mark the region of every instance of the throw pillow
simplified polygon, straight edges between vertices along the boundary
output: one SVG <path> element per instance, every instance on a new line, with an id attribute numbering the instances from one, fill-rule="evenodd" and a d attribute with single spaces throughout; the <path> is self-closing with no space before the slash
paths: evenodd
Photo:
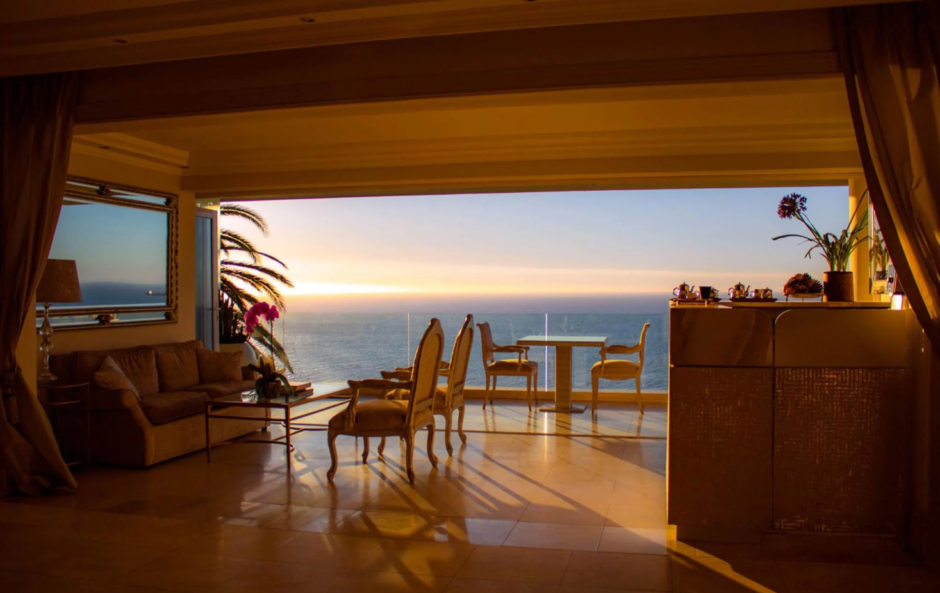
<path id="1" fill-rule="evenodd" d="M 217 352 L 206 349 L 198 349 L 197 355 L 200 379 L 201 384 L 242 380 L 241 360 L 242 352 Z"/>
<path id="2" fill-rule="evenodd" d="M 119 353 L 113 353 L 109 355 L 121 369 L 126 376 L 134 385 L 140 397 L 154 395 L 160 393 L 155 354 L 151 347 L 141 347 Z"/>
<path id="3" fill-rule="evenodd" d="M 106 356 L 99 369 L 94 375 L 94 381 L 97 386 L 105 389 L 126 390 L 133 392 L 136 397 L 140 398 L 140 394 L 137 389 L 113 358 Z"/>
<path id="4" fill-rule="evenodd" d="M 153 346 L 155 352 L 161 392 L 169 392 L 184 391 L 188 388 L 200 384 L 199 368 L 196 351 L 202 349 L 201 340 Z"/>

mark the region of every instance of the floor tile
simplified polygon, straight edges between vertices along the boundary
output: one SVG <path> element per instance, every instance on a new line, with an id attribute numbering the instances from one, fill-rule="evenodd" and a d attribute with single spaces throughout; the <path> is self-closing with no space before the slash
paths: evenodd
<path id="1" fill-rule="evenodd" d="M 478 546 L 461 567 L 456 576 L 461 579 L 495 580 L 500 581 L 514 581 L 545 584 L 559 584 L 562 580 L 571 552 L 564 550 L 554 550 L 523 548 Z"/>
<path id="2" fill-rule="evenodd" d="M 328 589 L 330 593 L 412 593 L 418 591 L 422 593 L 437 593 L 444 590 L 451 581 L 451 577 L 441 577 L 409 574 L 383 573 L 369 573 L 360 571 L 349 575 L 340 577 L 329 583 Z"/>
<path id="3" fill-rule="evenodd" d="M 474 545 L 400 540 L 388 540 L 380 543 L 379 547 L 364 559 L 357 569 L 373 572 L 393 572 L 405 575 L 409 574 L 435 576 L 454 576 L 457 571 L 474 549 Z"/>
<path id="4" fill-rule="evenodd" d="M 783 593 L 788 592 L 778 566 L 774 561 L 758 560 L 737 560 L 725 561 L 714 558 L 702 558 L 683 556 L 674 556 L 672 560 L 673 592 L 678 593 Z"/>
<path id="5" fill-rule="evenodd" d="M 504 542 L 504 546 L 513 546 L 558 549 L 596 551 L 604 528 L 600 526 L 582 525 L 573 525 L 542 523 L 529 523 L 519 522 Z"/>
<path id="6" fill-rule="evenodd" d="M 780 562 L 779 565 L 788 593 L 895 593 L 901 590 L 892 577 L 892 567 L 870 566 L 855 564 L 839 564 L 808 562 Z"/>
<path id="7" fill-rule="evenodd" d="M 564 585 L 628 590 L 651 591 L 671 591 L 671 558 L 667 556 L 655 555 L 573 552 L 563 581 Z"/>
<path id="8" fill-rule="evenodd" d="M 676 548 L 674 529 L 663 528 L 659 529 L 619 527 L 604 527 L 598 548 L 599 552 L 608 552 L 646 554 L 660 554 L 664 555 L 672 553 Z"/>
<path id="9" fill-rule="evenodd" d="M 513 581 L 503 581 L 454 578 L 445 589 L 445 593 L 553 593 L 558 590 L 558 585 L 550 585 L 543 583 L 529 583 Z"/>
<path id="10" fill-rule="evenodd" d="M 453 517 L 438 517 L 433 518 L 423 529 L 418 531 L 411 539 L 458 543 L 498 546 L 504 543 L 516 524 L 514 521 Z"/>
<path id="11" fill-rule="evenodd" d="M 433 522 L 433 517 L 426 515 L 420 515 L 404 512 L 382 511 L 359 511 L 331 529 L 329 533 L 341 535 L 364 537 L 410 539 L 427 529 Z"/>

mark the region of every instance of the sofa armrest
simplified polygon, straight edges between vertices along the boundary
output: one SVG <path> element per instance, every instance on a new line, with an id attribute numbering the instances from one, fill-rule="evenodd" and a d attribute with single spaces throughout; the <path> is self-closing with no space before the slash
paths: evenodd
<path id="1" fill-rule="evenodd" d="M 91 400 L 91 408 L 94 410 L 105 410 L 124 409 L 139 408 L 138 398 L 129 390 L 93 389 L 90 394 Z"/>

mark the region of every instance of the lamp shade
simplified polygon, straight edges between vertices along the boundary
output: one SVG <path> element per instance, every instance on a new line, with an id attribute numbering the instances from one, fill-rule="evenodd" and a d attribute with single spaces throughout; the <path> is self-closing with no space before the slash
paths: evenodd
<path id="1" fill-rule="evenodd" d="M 42 303 L 82 303 L 82 298 L 76 264 L 75 260 L 66 260 L 48 259 L 36 294 L 36 301 Z"/>

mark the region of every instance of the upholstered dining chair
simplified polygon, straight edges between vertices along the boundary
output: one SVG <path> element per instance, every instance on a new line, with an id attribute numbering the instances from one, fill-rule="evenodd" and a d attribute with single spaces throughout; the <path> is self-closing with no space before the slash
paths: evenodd
<path id="1" fill-rule="evenodd" d="M 444 369 L 447 369 L 447 384 L 443 387 L 439 386 L 435 395 L 434 414 L 443 416 L 445 420 L 445 445 L 449 455 L 453 456 L 453 448 L 451 439 L 454 410 L 458 412 L 457 432 L 462 443 L 466 443 L 467 439 L 463 429 L 465 410 L 464 390 L 473 340 L 473 316 L 469 313 L 455 339 L 450 362 L 442 362 L 440 375 L 445 375 Z M 410 379 L 411 368 L 399 368 L 394 371 L 382 371 L 382 378 L 398 382 Z M 384 448 L 384 438 L 378 449 L 380 454 Z"/>
<path id="2" fill-rule="evenodd" d="M 603 379 L 613 381 L 635 380 L 636 394 L 641 394 L 641 376 L 645 355 L 645 344 L 647 331 L 651 325 L 647 322 L 642 329 L 639 342 L 635 346 L 617 345 L 610 345 L 600 349 L 601 361 L 594 364 L 591 371 L 592 385 L 592 413 L 596 412 L 598 398 L 599 380 Z M 631 354 L 638 353 L 639 357 L 638 362 L 620 359 L 608 360 L 607 354 Z M 643 402 L 639 401 L 640 414 L 643 414 Z"/>
<path id="3" fill-rule="evenodd" d="M 485 322 L 477 325 L 480 329 L 483 363 L 485 372 L 486 384 L 483 406 L 485 410 L 488 400 L 492 402 L 491 394 L 496 391 L 497 376 L 526 376 L 526 399 L 530 412 L 532 408 L 531 396 L 534 392 L 536 406 L 538 403 L 538 362 L 528 360 L 528 346 L 499 346 L 495 344 L 489 324 Z M 495 353 L 514 353 L 518 355 L 516 360 L 510 359 L 499 360 L 495 359 Z M 492 378 L 492 393 L 489 387 Z"/>
<path id="4" fill-rule="evenodd" d="M 404 439 L 406 447 L 405 464 L 409 480 L 413 485 L 415 476 L 413 466 L 414 442 L 416 431 L 426 427 L 428 431 L 428 456 L 433 466 L 437 467 L 437 459 L 433 453 L 434 431 L 433 407 L 444 343 L 444 337 L 440 322 L 436 318 L 431 320 L 416 350 L 410 381 L 397 385 L 412 392 L 408 400 L 378 399 L 359 402 L 359 391 L 364 388 L 385 390 L 396 387 L 390 385 L 391 381 L 383 379 L 373 379 L 361 381 L 348 381 L 352 396 L 347 407 L 328 422 L 328 444 L 332 462 L 327 474 L 328 480 L 332 481 L 338 466 L 335 440 L 339 435 L 360 436 L 364 439 L 363 463 L 367 463 L 369 452 L 369 437 L 397 436 Z"/>

